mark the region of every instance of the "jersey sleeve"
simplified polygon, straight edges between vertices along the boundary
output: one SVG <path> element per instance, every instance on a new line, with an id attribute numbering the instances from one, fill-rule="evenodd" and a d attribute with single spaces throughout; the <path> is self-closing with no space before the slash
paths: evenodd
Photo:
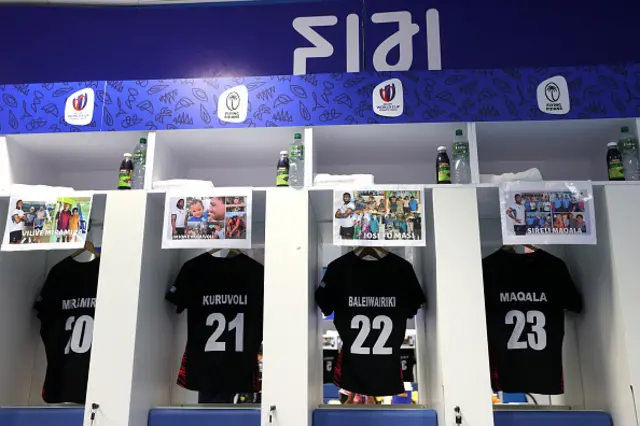
<path id="1" fill-rule="evenodd" d="M 405 271 L 407 286 L 407 299 L 408 303 L 407 318 L 413 318 L 422 305 L 426 303 L 426 298 L 415 272 L 412 266 L 407 261 L 406 266 L 406 273 Z"/>
<path id="2" fill-rule="evenodd" d="M 175 305 L 177 313 L 180 313 L 187 309 L 189 277 L 190 276 L 188 263 L 182 266 L 182 267 L 173 286 L 168 290 L 165 296 L 165 299 Z"/>
<path id="3" fill-rule="evenodd" d="M 559 272 L 560 282 L 562 283 L 561 292 L 562 307 L 567 310 L 578 313 L 582 312 L 583 304 L 582 297 L 575 285 L 566 265 L 562 263 L 559 268 Z"/>
<path id="4" fill-rule="evenodd" d="M 317 289 L 315 295 L 316 303 L 320 308 L 324 315 L 329 315 L 334 312 L 336 305 L 336 290 L 338 285 L 338 278 L 340 275 L 336 265 L 332 263 L 328 266 L 320 284 Z"/>
<path id="5" fill-rule="evenodd" d="M 55 294 L 56 280 L 56 274 L 55 270 L 50 271 L 40 292 L 34 304 L 34 308 L 37 312 L 37 316 L 41 321 L 45 318 L 51 315 L 51 314 L 56 308 Z"/>

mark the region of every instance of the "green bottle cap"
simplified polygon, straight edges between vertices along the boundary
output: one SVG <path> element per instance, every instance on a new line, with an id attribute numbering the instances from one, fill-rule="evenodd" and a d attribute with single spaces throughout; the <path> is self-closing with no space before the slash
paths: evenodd
<path id="1" fill-rule="evenodd" d="M 458 136 L 462 136 L 463 134 L 463 133 L 461 129 L 457 129 L 455 132 L 455 135 Z"/>
<path id="2" fill-rule="evenodd" d="M 147 143 L 147 139 L 145 138 L 140 138 L 140 142 L 141 144 L 145 144 Z"/>
<path id="3" fill-rule="evenodd" d="M 295 133 L 294 135 L 294 139 L 301 139 L 302 137 L 300 133 Z"/>
<path id="4" fill-rule="evenodd" d="M 629 130 L 630 129 L 626 126 L 622 127 L 621 128 L 621 132 L 628 132 Z"/>

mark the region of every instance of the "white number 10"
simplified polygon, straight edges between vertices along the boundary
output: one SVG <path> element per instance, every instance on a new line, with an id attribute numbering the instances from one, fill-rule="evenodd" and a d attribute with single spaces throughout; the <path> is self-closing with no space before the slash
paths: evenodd
<path id="1" fill-rule="evenodd" d="M 505 319 L 505 324 L 511 325 L 515 324 L 512 334 L 507 344 L 507 350 L 522 349 L 529 347 L 534 350 L 542 350 L 546 348 L 547 342 L 546 332 L 544 328 L 546 324 L 545 315 L 541 312 L 536 310 L 528 311 L 525 315 L 522 311 L 512 310 L 507 313 Z M 526 322 L 530 324 L 532 333 L 527 333 L 527 341 L 519 341 L 524 330 Z"/>
<path id="2" fill-rule="evenodd" d="M 68 354 L 72 351 L 81 354 L 85 353 L 91 349 L 93 328 L 93 317 L 86 315 L 84 315 L 77 318 L 73 316 L 69 317 L 66 322 L 65 329 L 67 331 L 73 331 L 63 353 Z"/>
<path id="3" fill-rule="evenodd" d="M 224 351 L 226 350 L 226 343 L 218 341 L 226 327 L 226 320 L 223 314 L 219 313 L 212 313 L 206 318 L 206 326 L 213 326 L 217 323 L 212 335 L 208 340 L 205 347 L 205 352 Z M 229 331 L 236 330 L 235 352 L 243 352 L 243 345 L 244 317 L 244 313 L 238 313 L 234 319 L 229 324 Z"/>

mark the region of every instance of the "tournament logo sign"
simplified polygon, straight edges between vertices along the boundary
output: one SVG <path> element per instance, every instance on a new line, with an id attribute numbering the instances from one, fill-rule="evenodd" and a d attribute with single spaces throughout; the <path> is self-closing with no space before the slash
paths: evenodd
<path id="1" fill-rule="evenodd" d="M 249 95 L 247 87 L 243 85 L 239 86 L 236 86 L 225 91 L 221 95 L 218 101 L 218 118 L 223 121 L 231 123 L 242 123 L 247 119 L 248 109 L 248 101 Z"/>
<path id="2" fill-rule="evenodd" d="M 385 117 L 398 117 L 402 115 L 404 110 L 403 91 L 403 87 L 402 83 L 399 79 L 396 78 L 390 79 L 380 84 L 374 89 L 372 103 L 375 114 Z"/>
<path id="3" fill-rule="evenodd" d="M 421 187 L 413 186 L 396 186 L 354 190 L 350 188 L 334 189 L 333 209 L 334 213 L 333 226 L 334 244 L 344 246 L 393 246 L 397 247 L 406 246 L 425 246 L 425 233 L 423 191 Z"/>
<path id="4" fill-rule="evenodd" d="M 540 83 L 537 89 L 537 96 L 538 108 L 544 113 L 554 115 L 563 115 L 569 113 L 571 107 L 570 102 L 568 85 L 566 79 L 562 76 L 555 76 Z"/>
<path id="5" fill-rule="evenodd" d="M 74 101 L 73 102 L 73 108 L 77 111 L 81 111 L 86 107 L 87 103 L 87 94 L 83 94 L 72 100 Z"/>
<path id="6" fill-rule="evenodd" d="M 197 190 L 179 189 L 168 192 L 166 197 L 162 243 L 162 249 L 179 248 L 199 248 L 203 249 L 226 248 L 251 248 L 251 223 L 252 191 L 245 189 L 224 189 Z"/>
<path id="7" fill-rule="evenodd" d="M 68 97 L 65 106 L 64 119 L 68 124 L 78 126 L 84 126 L 88 125 L 92 122 L 93 118 L 95 103 L 95 91 L 91 88 L 86 88 L 75 92 Z"/>
<path id="8" fill-rule="evenodd" d="M 587 182 L 510 182 L 500 185 L 500 206 L 503 240 L 503 244 L 596 244 L 596 223 L 593 202 L 593 193 L 591 184 Z"/>
<path id="9" fill-rule="evenodd" d="M 84 247 L 87 236 L 92 204 L 92 193 L 86 192 L 70 192 L 65 196 L 43 193 L 25 193 L 12 195 L 10 199 L 6 225 L 1 250 L 6 251 L 23 251 L 61 249 L 67 250 Z"/>

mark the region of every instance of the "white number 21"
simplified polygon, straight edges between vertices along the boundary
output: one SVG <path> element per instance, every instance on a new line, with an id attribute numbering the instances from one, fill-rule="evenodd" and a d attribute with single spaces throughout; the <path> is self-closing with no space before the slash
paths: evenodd
<path id="1" fill-rule="evenodd" d="M 226 328 L 226 320 L 223 314 L 219 313 L 212 313 L 206 318 L 206 326 L 217 326 L 208 340 L 205 347 L 205 352 L 224 351 L 226 350 L 226 343 L 218 341 Z M 238 313 L 234 319 L 229 324 L 229 331 L 236 330 L 235 336 L 236 334 L 235 351 L 238 352 L 243 352 L 244 313 Z"/>
<path id="2" fill-rule="evenodd" d="M 360 330 L 350 349 L 351 353 L 356 354 L 368 355 L 371 354 L 371 348 L 363 346 L 371 330 L 371 325 L 373 325 L 373 329 L 381 330 L 380 334 L 373 347 L 373 355 L 392 355 L 392 347 L 384 347 L 392 332 L 393 326 L 392 319 L 385 315 L 376 316 L 371 324 L 371 320 L 366 315 L 357 315 L 352 318 L 351 325 L 351 329 L 358 329 Z"/>
<path id="3" fill-rule="evenodd" d="M 505 319 L 505 324 L 511 325 L 515 324 L 513 331 L 507 345 L 507 350 L 526 349 L 529 347 L 534 350 L 542 350 L 546 348 L 547 342 L 546 332 L 544 328 L 546 323 L 545 315 L 541 312 L 535 310 L 529 311 L 526 314 L 521 311 L 513 310 L 507 313 Z M 524 330 L 526 322 L 531 324 L 531 333 L 527 333 L 527 341 L 521 341 L 520 338 Z"/>

